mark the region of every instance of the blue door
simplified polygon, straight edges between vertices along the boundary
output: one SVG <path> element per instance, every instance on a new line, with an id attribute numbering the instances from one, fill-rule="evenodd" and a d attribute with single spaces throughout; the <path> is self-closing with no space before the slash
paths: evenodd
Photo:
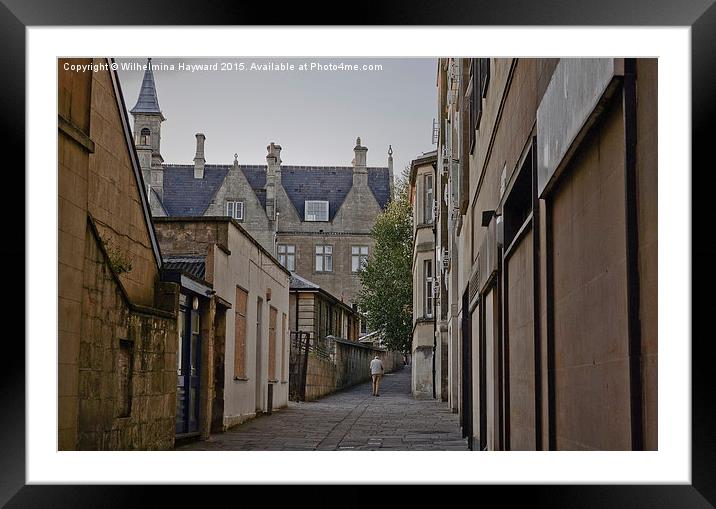
<path id="1" fill-rule="evenodd" d="M 199 406 L 201 342 L 199 316 L 198 311 L 189 308 L 181 304 L 179 316 L 179 343 L 177 353 L 177 380 L 176 435 L 199 432 Z M 188 300 L 183 297 L 182 301 Z"/>

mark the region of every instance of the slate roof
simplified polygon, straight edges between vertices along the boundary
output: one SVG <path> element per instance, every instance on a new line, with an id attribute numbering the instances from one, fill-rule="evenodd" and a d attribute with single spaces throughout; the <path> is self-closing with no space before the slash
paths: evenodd
<path id="1" fill-rule="evenodd" d="M 381 208 L 384 210 L 390 198 L 390 177 L 388 167 L 383 167 L 381 168 L 368 168 L 368 184 Z"/>
<path id="2" fill-rule="evenodd" d="M 158 101 L 154 79 L 153 72 L 151 68 L 151 57 L 147 63 L 147 68 L 144 75 L 142 84 L 140 89 L 140 93 L 136 104 L 130 113 L 157 113 L 161 114 L 161 110 Z"/>
<path id="3" fill-rule="evenodd" d="M 305 200 L 329 200 L 329 220 L 333 220 L 335 215 L 342 205 L 352 186 L 352 166 L 291 166 L 282 166 L 282 186 L 300 216 L 304 216 Z M 165 164 L 163 205 L 169 216 L 202 216 L 232 167 L 228 165 L 206 165 L 204 179 L 194 179 L 194 165 Z M 381 208 L 385 208 L 390 198 L 389 172 L 387 167 L 368 167 L 368 185 Z M 267 165 L 239 165 L 262 206 L 266 209 L 266 195 L 265 190 Z"/>
<path id="4" fill-rule="evenodd" d="M 300 276 L 294 272 L 291 272 L 290 285 L 290 289 L 292 290 L 296 289 L 301 290 L 314 290 L 321 289 L 319 285 L 308 280 Z"/>
<path id="5" fill-rule="evenodd" d="M 167 257 L 164 257 L 164 261 L 163 268 L 170 270 L 179 270 L 187 273 L 199 279 L 204 280 L 206 264 L 204 257 L 188 257 L 171 256 Z"/>
<path id="6" fill-rule="evenodd" d="M 318 167 L 296 166 L 282 166 L 282 183 L 284 190 L 298 212 L 299 217 L 304 218 L 305 200 L 323 200 L 329 202 L 329 220 L 333 220 L 335 215 L 345 199 L 352 186 L 352 167 Z"/>
<path id="7" fill-rule="evenodd" d="M 194 179 L 194 165 L 164 165 L 163 190 L 163 205 L 169 216 L 178 217 L 191 217 L 202 216 L 208 207 L 211 201 L 223 182 L 230 169 L 230 165 L 206 165 L 203 179 Z"/>

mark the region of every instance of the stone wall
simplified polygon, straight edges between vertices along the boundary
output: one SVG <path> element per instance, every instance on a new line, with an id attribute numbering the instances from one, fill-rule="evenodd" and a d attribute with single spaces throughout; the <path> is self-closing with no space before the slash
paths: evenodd
<path id="1" fill-rule="evenodd" d="M 174 439 L 177 328 L 175 315 L 155 310 L 138 310 L 130 305 L 126 295 L 110 268 L 106 254 L 92 226 L 88 223 L 86 243 L 83 290 L 85 297 L 82 304 L 82 332 L 80 338 L 78 388 L 79 408 L 77 450 L 152 450 L 173 448 Z M 179 288 L 166 284 L 161 287 L 166 291 L 175 293 Z"/>
<path id="2" fill-rule="evenodd" d="M 177 290 L 174 286 L 159 283 L 159 253 L 153 249 L 152 229 L 143 199 L 141 179 L 135 172 L 122 118 L 124 106 L 116 94 L 110 71 L 79 73 L 64 70 L 62 58 L 58 66 L 58 449 L 157 449 L 173 447 L 176 380 L 175 370 Z M 72 63 L 93 64 L 89 58 Z M 106 63 L 102 58 L 94 63 Z"/>
<path id="3" fill-rule="evenodd" d="M 324 358 L 316 355 L 312 350 L 309 354 L 308 367 L 306 378 L 306 401 L 315 400 L 338 390 L 347 388 L 360 383 L 366 382 L 371 379 L 369 365 L 374 356 L 378 354 L 383 363 L 386 373 L 392 372 L 403 367 L 403 354 L 399 352 L 389 351 L 372 347 L 356 342 L 336 338 L 328 343 L 327 347 L 330 353 L 330 358 Z M 301 368 L 299 364 L 303 359 L 292 343 L 290 359 L 291 376 L 300 376 Z"/>
<path id="4" fill-rule="evenodd" d="M 306 378 L 306 400 L 310 401 L 318 399 L 335 391 L 338 389 L 337 380 L 338 366 L 330 360 L 320 358 L 313 355 L 309 355 L 308 372 Z"/>

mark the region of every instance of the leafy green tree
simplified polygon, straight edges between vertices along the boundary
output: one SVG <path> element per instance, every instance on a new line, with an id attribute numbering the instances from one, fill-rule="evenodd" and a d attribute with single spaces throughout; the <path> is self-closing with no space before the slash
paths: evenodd
<path id="1" fill-rule="evenodd" d="M 384 339 L 384 345 L 389 349 L 409 353 L 412 339 L 413 302 L 412 273 L 413 236 L 412 211 L 408 198 L 408 167 L 396 185 L 395 197 L 387 206 L 385 211 L 377 218 L 371 232 L 376 244 L 367 262 L 358 274 L 362 287 L 357 299 L 359 307 L 366 315 L 368 327 L 382 335 Z"/>

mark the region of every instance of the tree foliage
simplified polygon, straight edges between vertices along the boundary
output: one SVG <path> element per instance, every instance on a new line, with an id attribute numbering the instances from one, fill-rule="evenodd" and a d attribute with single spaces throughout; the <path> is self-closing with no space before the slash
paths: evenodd
<path id="1" fill-rule="evenodd" d="M 366 314 L 368 327 L 383 336 L 385 346 L 390 349 L 409 353 L 412 336 L 412 308 L 413 304 L 412 271 L 413 237 L 412 211 L 408 198 L 408 174 L 404 172 L 396 187 L 395 197 L 378 217 L 371 231 L 375 246 L 371 255 L 359 274 L 362 287 L 357 299 L 360 309 Z"/>

